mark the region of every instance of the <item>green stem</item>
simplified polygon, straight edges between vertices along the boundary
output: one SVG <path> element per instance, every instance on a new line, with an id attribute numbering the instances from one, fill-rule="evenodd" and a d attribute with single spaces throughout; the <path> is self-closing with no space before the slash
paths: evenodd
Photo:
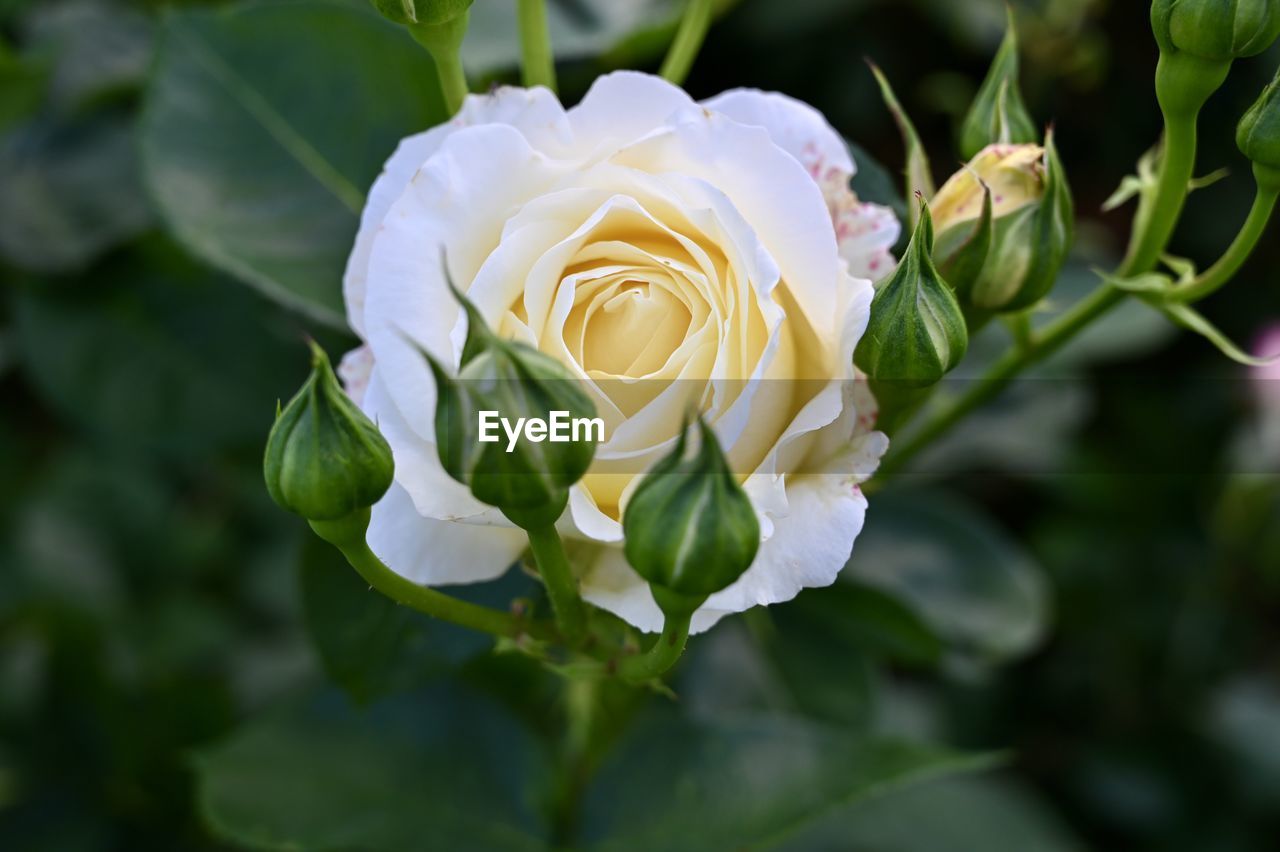
<path id="1" fill-rule="evenodd" d="M 1154 268 L 1168 243 L 1179 220 L 1193 175 L 1197 144 L 1196 123 L 1198 112 L 1187 114 L 1165 112 L 1166 129 L 1163 153 L 1156 191 L 1150 206 L 1148 218 L 1135 234 L 1126 257 L 1116 275 L 1123 278 L 1142 273 Z"/>
<path id="2" fill-rule="evenodd" d="M 931 443 L 946 433 L 968 415 L 997 396 L 1020 372 L 1056 351 L 1083 329 L 1123 301 L 1124 292 L 1104 285 L 1048 326 L 1026 346 L 1012 348 L 994 364 L 991 369 L 963 394 L 926 424 L 894 449 L 881 465 L 877 477 L 900 473 L 906 463 Z"/>
<path id="3" fill-rule="evenodd" d="M 349 519 L 331 522 L 311 521 L 311 526 L 320 537 L 335 545 L 351 565 L 370 586 L 397 603 L 436 618 L 478 631 L 510 638 L 526 635 L 542 640 L 554 640 L 557 632 L 550 623 L 524 620 L 502 611 L 470 603 L 417 584 L 392 571 L 371 551 L 363 537 L 368 523 L 368 509 L 363 512 L 363 524 L 354 523 Z"/>
<path id="4" fill-rule="evenodd" d="M 1252 253 L 1258 241 L 1265 230 L 1280 197 L 1280 188 L 1259 185 L 1252 208 L 1241 230 L 1229 248 L 1215 264 L 1196 278 L 1175 287 L 1169 297 L 1173 300 L 1186 303 L 1198 301 L 1215 292 L 1233 278 Z"/>
<path id="5" fill-rule="evenodd" d="M 469 90 L 460 54 L 462 43 L 466 33 L 469 19 L 469 11 L 465 11 L 452 20 L 438 25 L 417 24 L 409 27 L 410 34 L 429 52 L 434 61 L 446 108 L 451 116 L 455 115 L 461 108 Z"/>
<path id="6" fill-rule="evenodd" d="M 660 76 L 677 85 L 682 85 L 686 79 L 708 31 L 712 17 L 713 0 L 688 0 L 685 10 L 675 37 L 660 69 Z"/>
<path id="7" fill-rule="evenodd" d="M 554 92 L 557 88 L 555 68 L 548 27 L 545 0 L 518 0 L 518 20 L 522 54 L 522 77 L 525 87 L 544 86 Z"/>
<path id="8" fill-rule="evenodd" d="M 1200 108 L 1225 77 L 1227 64 L 1204 69 L 1198 80 L 1200 89 L 1188 95 L 1183 88 L 1180 101 L 1168 94 L 1167 75 L 1180 68 L 1181 59 L 1162 56 L 1156 79 L 1165 121 L 1164 147 L 1156 191 L 1137 222 L 1127 255 L 1115 276 L 1123 278 L 1145 273 L 1156 266 L 1176 227 L 1186 200 L 1194 171 L 1197 142 L 1197 122 Z M 1022 341 L 1007 352 L 969 389 L 906 440 L 896 445 L 879 468 L 879 477 L 901 472 L 906 463 L 931 443 L 945 434 L 972 412 L 996 397 L 1022 371 L 1058 350 L 1076 334 L 1124 301 L 1125 293 L 1105 284 L 1026 342 Z"/>
<path id="9" fill-rule="evenodd" d="M 624 659 L 618 663 L 617 673 L 624 680 L 631 683 L 642 683 L 658 677 L 666 672 L 678 661 L 684 650 L 688 637 L 692 613 L 681 616 L 673 617 L 668 615 L 664 623 L 664 629 L 647 651 Z"/>
<path id="10" fill-rule="evenodd" d="M 527 529 L 534 558 L 551 602 L 560 630 L 570 645 L 578 645 L 585 635 L 586 615 L 560 536 L 552 524 Z"/>

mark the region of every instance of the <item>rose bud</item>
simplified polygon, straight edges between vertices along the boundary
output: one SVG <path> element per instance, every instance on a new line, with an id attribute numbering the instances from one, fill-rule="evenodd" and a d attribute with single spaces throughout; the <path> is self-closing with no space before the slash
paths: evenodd
<path id="1" fill-rule="evenodd" d="M 1280 36 L 1280 0 L 1155 0 L 1152 6 L 1151 18 L 1154 33 L 1162 51 L 1181 51 L 1204 60 L 1223 61 L 1254 56 L 1263 52 Z"/>
<path id="2" fill-rule="evenodd" d="M 988 145 L 998 143 L 1030 143 L 1038 141 L 1038 130 L 1023 101 L 1018 84 L 1018 52 L 1015 22 L 1010 8 L 1006 35 L 994 59 L 987 76 L 961 125 L 959 142 L 961 156 L 969 160 Z"/>
<path id="3" fill-rule="evenodd" d="M 467 12 L 474 0 L 370 0 L 380 14 L 397 24 L 408 25 L 414 24 L 435 25 L 446 23 Z"/>
<path id="4" fill-rule="evenodd" d="M 943 185 L 931 203 L 939 236 L 934 255 L 963 303 L 984 312 L 1020 311 L 1039 302 L 1053 286 L 1069 251 L 1074 233 L 1074 209 L 1069 187 L 1050 132 L 1044 148 L 1033 145 L 990 145 Z"/>
<path id="5" fill-rule="evenodd" d="M 1263 52 L 1280 36 L 1280 0 L 1154 0 L 1151 13 L 1152 28 L 1161 52 L 1156 75 L 1157 98 L 1166 116 L 1194 117 L 1208 99 L 1223 83 L 1234 59 L 1250 57 Z"/>
<path id="6" fill-rule="evenodd" d="M 934 385 L 961 361 L 967 348 L 968 337 L 965 319 L 955 295 L 936 267 L 932 255 L 934 232 L 929 206 L 921 201 L 921 213 L 912 237 L 897 270 L 874 295 L 868 329 L 855 350 L 855 364 L 869 376 L 871 388 L 881 406 L 882 424 L 914 403 L 921 391 Z"/>
<path id="7" fill-rule="evenodd" d="M 1266 88 L 1259 99 L 1246 113 L 1238 125 L 1237 143 L 1241 152 L 1254 163 L 1255 171 L 1259 184 L 1271 187 L 1280 187 L 1280 73 Z"/>
<path id="8" fill-rule="evenodd" d="M 488 329 L 475 307 L 455 291 L 468 316 L 468 332 L 458 376 L 452 379 L 435 359 L 425 353 L 437 385 L 435 424 L 438 457 L 450 477 L 469 487 L 477 500 L 500 509 L 514 524 L 526 529 L 544 527 L 558 519 L 567 504 L 569 487 L 582 478 L 593 460 L 595 448 L 590 429 L 572 429 L 568 441 L 552 441 L 550 434 L 538 438 L 510 436 L 499 423 L 499 419 L 512 423 L 590 420 L 596 416 L 595 406 L 564 365 L 522 343 L 500 339 Z"/>
<path id="9" fill-rule="evenodd" d="M 269 436 L 264 458 L 264 474 L 267 488 L 274 501 L 285 509 L 313 521 L 340 520 L 372 506 L 386 493 L 392 482 L 394 466 L 390 449 L 379 430 L 341 390 L 324 350 L 312 342 L 312 372 L 304 386 L 277 417 Z"/>
<path id="10" fill-rule="evenodd" d="M 688 617 L 711 595 L 730 586 L 751 566 L 760 544 L 760 528 L 752 503 L 729 469 L 713 430 L 702 420 L 698 420 L 699 446 L 695 454 L 686 459 L 689 425 L 684 426 L 672 452 L 657 463 L 642 479 L 628 501 L 623 516 L 625 559 L 650 586 L 655 600 L 668 618 Z"/>

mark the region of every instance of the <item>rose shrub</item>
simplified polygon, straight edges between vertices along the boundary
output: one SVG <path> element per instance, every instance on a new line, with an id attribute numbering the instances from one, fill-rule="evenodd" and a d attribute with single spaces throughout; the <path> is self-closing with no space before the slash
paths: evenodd
<path id="1" fill-rule="evenodd" d="M 435 384 L 418 346 L 452 369 L 458 365 L 467 324 L 446 283 L 451 278 L 501 336 L 523 341 L 562 361 L 590 392 L 607 429 L 590 472 L 573 490 L 561 529 L 569 538 L 584 597 L 646 631 L 660 630 L 663 620 L 646 584 L 623 559 L 620 514 L 641 473 L 670 450 L 691 407 L 704 414 L 756 508 L 763 540 L 755 564 L 733 586 L 711 597 L 694 618 L 693 630 L 705 629 L 725 614 L 789 599 L 805 587 L 831 584 L 847 560 L 867 509 L 858 484 L 873 472 L 888 440 L 874 430 L 874 403 L 854 375 L 852 353 L 867 324 L 874 279 L 891 270 L 900 225 L 888 209 L 859 202 L 848 186 L 855 167 L 841 138 L 813 108 L 781 95 L 734 90 L 698 105 L 679 88 L 652 76 L 622 71 L 599 79 L 579 105 L 566 111 L 548 89 L 503 88 L 468 100 L 453 121 L 403 140 L 372 188 L 344 280 L 349 322 L 366 344 L 346 358 L 342 371 L 349 390 L 386 436 L 396 459 L 396 484 L 373 511 L 368 543 L 392 569 L 422 585 L 476 582 L 498 577 L 521 555 L 526 536 L 448 477 L 437 459 L 433 426 Z"/>

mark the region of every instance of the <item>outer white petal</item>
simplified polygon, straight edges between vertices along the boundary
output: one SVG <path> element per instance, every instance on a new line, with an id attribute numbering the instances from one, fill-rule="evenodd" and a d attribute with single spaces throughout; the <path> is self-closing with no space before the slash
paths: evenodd
<path id="1" fill-rule="evenodd" d="M 419 515 L 408 495 L 399 485 L 393 484 L 387 494 L 373 507 L 367 540 L 374 553 L 396 573 L 416 583 L 430 585 L 484 582 L 502 575 L 518 558 L 526 543 L 523 532 L 513 528 L 487 527 L 425 518 Z"/>
<path id="2" fill-rule="evenodd" d="M 343 287 L 349 325 L 362 338 L 365 333 L 364 320 L 367 274 L 374 236 L 390 208 L 404 191 L 420 166 L 437 151 L 448 137 L 463 127 L 494 123 L 515 127 L 537 148 L 550 151 L 561 150 L 570 138 L 564 111 L 555 96 L 545 88 L 526 89 L 511 87 L 501 87 L 486 95 L 469 95 L 460 111 L 450 122 L 402 139 L 369 191 L 352 251 L 344 275 Z"/>
<path id="3" fill-rule="evenodd" d="M 856 169 L 843 139 L 815 108 L 782 94 L 749 89 L 730 90 L 702 103 L 706 106 L 741 123 L 765 128 L 775 143 L 799 161 L 821 188 L 835 226 L 841 255 L 849 264 L 850 272 L 857 277 L 878 280 L 891 272 L 896 264 L 890 252 L 900 236 L 900 224 L 892 211 L 885 207 L 859 201 L 849 188 L 849 182 Z"/>
<path id="4" fill-rule="evenodd" d="M 752 89 L 733 89 L 704 101 L 703 106 L 728 116 L 739 123 L 766 129 L 775 143 L 802 164 L 817 183 L 824 186 L 833 180 L 846 186 L 856 167 L 842 138 L 819 111 L 809 105 L 783 94 Z"/>
<path id="5" fill-rule="evenodd" d="M 848 560 L 864 522 L 867 501 L 851 476 L 835 474 L 792 478 L 786 489 L 791 512 L 787 517 L 774 519 L 774 534 L 762 544 L 754 565 L 734 585 L 712 596 L 694 616 L 690 631 L 702 633 L 728 614 L 740 612 L 757 605 L 768 605 L 789 600 L 805 588 L 831 585 Z M 620 548 L 600 546 L 580 579 L 584 599 L 608 610 L 645 632 L 659 632 L 664 619 L 644 581 L 629 567 Z"/>
<path id="6" fill-rule="evenodd" d="M 901 224 L 891 209 L 885 206 L 857 201 L 850 192 L 847 198 L 836 205 L 833 215 L 841 257 L 848 263 L 850 273 L 855 277 L 877 281 L 892 273 L 898 263 L 890 251 L 897 242 L 901 233 Z"/>
<path id="7" fill-rule="evenodd" d="M 537 152 L 517 130 L 503 125 L 485 125 L 457 130 L 417 173 L 387 214 L 377 234 L 370 260 L 365 320 L 367 339 L 382 374 L 395 379 L 387 382 L 388 391 L 411 429 L 427 442 L 433 442 L 434 382 L 419 348 L 425 349 L 446 365 L 456 366 L 459 355 L 451 336 L 462 311 L 450 294 L 441 260 L 445 252 L 451 279 L 465 290 L 501 238 L 503 223 L 516 207 L 545 192 L 565 167 Z M 492 325 L 498 317 L 485 317 Z"/>
<path id="8" fill-rule="evenodd" d="M 662 127 L 673 113 L 693 107 L 695 103 L 682 89 L 656 76 L 630 71 L 617 71 L 598 78 L 578 105 L 568 111 L 568 117 L 574 138 L 576 155 L 593 159 L 605 155 Z"/>

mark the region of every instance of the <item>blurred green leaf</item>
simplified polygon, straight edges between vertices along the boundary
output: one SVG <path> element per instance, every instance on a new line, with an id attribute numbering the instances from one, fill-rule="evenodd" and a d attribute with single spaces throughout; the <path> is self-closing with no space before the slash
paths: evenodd
<path id="1" fill-rule="evenodd" d="M 1232 758 L 1232 765 L 1247 796 L 1261 811 L 1274 813 L 1280 805 L 1280 686 L 1274 677 L 1242 675 L 1220 689 L 1214 697 L 1208 720 L 1209 734 Z"/>
<path id="2" fill-rule="evenodd" d="M 62 272 L 81 268 L 105 250 L 144 231 L 151 223 L 151 213 L 141 188 L 131 117 L 116 110 L 73 119 L 44 116 L 14 128 L 0 138 L 0 254 L 15 265 L 37 272 Z"/>
<path id="3" fill-rule="evenodd" d="M 881 793 L 927 779 L 988 768 L 996 759 L 989 755 L 963 754 L 940 748 L 864 737 L 818 723 L 775 717 L 758 719 L 723 717 L 712 727 L 661 713 L 638 725 L 613 755 L 607 758 L 585 799 L 583 848 L 594 850 L 626 850 L 676 852 L 687 850 L 776 848 L 814 825 Z"/>
<path id="4" fill-rule="evenodd" d="M 305 373 L 307 363 L 300 329 L 271 326 L 271 312 L 251 293 L 229 289 L 225 280 L 174 251 L 168 243 L 149 243 L 114 258 L 92 275 L 57 288 L 12 290 L 16 345 L 25 375 L 48 402 L 71 421 L 122 446 L 199 453 L 215 448 L 261 446 L 278 393 Z"/>
<path id="5" fill-rule="evenodd" d="M 851 182 L 853 190 L 861 201 L 884 205 L 892 208 L 899 219 L 907 220 L 907 207 L 900 190 L 902 181 L 896 178 L 880 163 L 857 144 L 846 140 L 849 149 L 857 170 Z"/>
<path id="6" fill-rule="evenodd" d="M 917 613 L 895 597 L 876 588 L 846 578 L 827 588 L 805 590 L 793 601 L 770 609 L 759 621 L 770 626 L 757 632 L 781 681 L 787 685 L 797 706 L 808 715 L 854 726 L 865 725 L 871 717 L 875 695 L 872 661 L 882 657 L 917 665 L 934 663 L 941 654 L 942 644 Z"/>
<path id="7" fill-rule="evenodd" d="M 300 569 L 301 596 L 306 624 L 328 675 L 361 704 L 412 686 L 420 685 L 426 677 L 492 648 L 494 642 L 484 635 L 436 620 L 397 604 L 368 586 L 335 548 L 309 533 L 302 549 Z"/>
<path id="8" fill-rule="evenodd" d="M 200 752 L 196 760 L 198 804 L 208 824 L 219 836 L 249 848 L 538 850 L 546 848 L 533 799 L 535 786 L 547 770 L 546 759 L 527 733 L 493 704 L 452 683 L 359 710 L 332 692 L 281 710 L 244 727 L 225 742 Z"/>
<path id="9" fill-rule="evenodd" d="M 0 131 L 6 130 L 17 121 L 27 118 L 37 110 L 44 95 L 48 79 L 48 70 L 42 63 L 17 56 L 0 39 Z"/>
<path id="10" fill-rule="evenodd" d="M 1021 547 L 980 512 L 968 505 L 935 493 L 920 491 L 904 491 L 876 494 L 867 527 L 858 540 L 846 572 L 854 578 L 894 596 L 913 608 L 956 654 L 979 663 L 997 663 L 1026 653 L 1041 639 L 1048 621 L 1048 591 L 1041 569 Z"/>
<path id="11" fill-rule="evenodd" d="M 344 326 L 341 279 L 367 189 L 401 138 L 439 123 L 445 117 L 431 58 L 400 29 L 362 7 L 336 2 L 268 2 L 217 10 L 173 12 L 167 18 L 146 99 L 141 142 L 146 180 L 171 230 L 195 254 L 262 290 L 270 297 L 335 326 Z"/>
<path id="12" fill-rule="evenodd" d="M 783 848 L 797 852 L 833 852 L 851 850 L 895 852 L 971 852 L 1006 849 L 1022 852 L 1068 852 L 1087 848 L 1069 834 L 1062 821 L 1025 787 L 1000 778 L 964 776 L 926 782 L 870 800 L 804 834 Z"/>
<path id="13" fill-rule="evenodd" d="M 66 114 L 81 110 L 134 89 L 141 83 L 152 57 L 153 24 L 150 18 L 125 3 L 111 0 L 70 0 L 70 2 L 44 3 L 36 7 L 25 23 L 26 52 L 49 58 L 51 65 L 48 96 L 51 108 Z"/>

